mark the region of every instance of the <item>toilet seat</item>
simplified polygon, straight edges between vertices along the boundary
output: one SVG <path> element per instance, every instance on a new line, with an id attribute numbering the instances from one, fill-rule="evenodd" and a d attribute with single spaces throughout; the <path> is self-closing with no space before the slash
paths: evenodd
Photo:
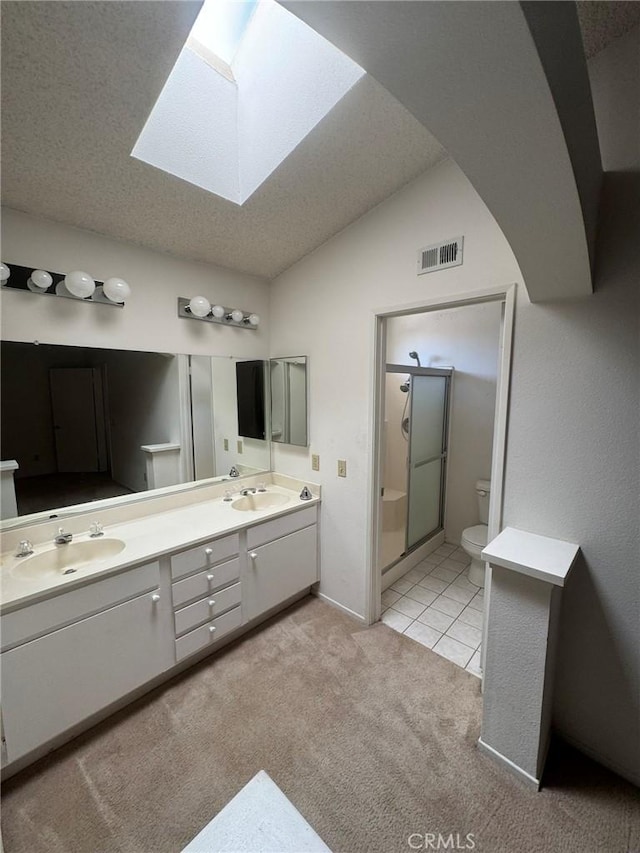
<path id="1" fill-rule="evenodd" d="M 487 545 L 488 533 L 488 525 L 484 524 L 480 524 L 464 529 L 462 536 L 462 542 L 466 542 L 471 545 L 482 550 Z"/>

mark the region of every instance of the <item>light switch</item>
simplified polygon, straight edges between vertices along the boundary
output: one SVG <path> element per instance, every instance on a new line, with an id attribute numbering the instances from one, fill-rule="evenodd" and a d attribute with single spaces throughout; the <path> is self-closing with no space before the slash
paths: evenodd
<path id="1" fill-rule="evenodd" d="M 338 476 L 341 477 L 346 478 L 347 474 L 347 465 L 346 460 L 338 460 Z"/>
<path id="2" fill-rule="evenodd" d="M 320 458 L 318 454 L 312 454 L 311 460 L 312 464 L 311 463 L 312 470 L 317 471 L 321 470 L 320 469 Z"/>
<path id="3" fill-rule="evenodd" d="M 225 438 L 223 443 L 224 447 L 224 450 L 227 451 L 229 450 L 229 440 L 226 438 Z"/>
<path id="4" fill-rule="evenodd" d="M 242 454 L 243 452 L 243 442 L 240 440 L 238 440 L 237 443 L 237 452 L 238 454 Z"/>

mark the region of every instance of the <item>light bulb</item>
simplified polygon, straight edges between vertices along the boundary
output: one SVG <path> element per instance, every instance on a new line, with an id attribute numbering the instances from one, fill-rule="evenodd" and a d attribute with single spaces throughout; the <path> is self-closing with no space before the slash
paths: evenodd
<path id="1" fill-rule="evenodd" d="M 123 279 L 116 277 L 111 277 L 104 282 L 102 288 L 106 297 L 113 302 L 120 304 L 124 303 L 131 293 L 131 289 L 128 283 Z"/>
<path id="2" fill-rule="evenodd" d="M 214 305 L 211 310 L 212 313 L 215 318 L 219 319 L 223 318 L 225 314 L 225 310 L 223 306 L 219 305 Z"/>
<path id="3" fill-rule="evenodd" d="M 244 316 L 242 311 L 238 309 L 233 309 L 230 315 L 232 320 L 236 323 L 242 322 Z"/>
<path id="4" fill-rule="evenodd" d="M 4 285 L 10 276 L 11 272 L 10 268 L 4 263 L 0 263 L 0 282 Z"/>
<path id="5" fill-rule="evenodd" d="M 248 319 L 248 323 L 253 326 L 256 327 L 258 326 L 260 322 L 260 318 L 258 314 L 253 313 L 249 315 Z"/>
<path id="6" fill-rule="evenodd" d="M 208 315 L 211 309 L 210 303 L 204 296 L 196 296 L 190 299 L 189 306 L 188 306 L 192 314 L 197 317 L 203 318 Z"/>
<path id="7" fill-rule="evenodd" d="M 46 270 L 34 270 L 31 274 L 27 282 L 27 287 L 33 292 L 43 293 L 50 287 L 53 281 L 52 276 Z"/>
<path id="8" fill-rule="evenodd" d="M 79 298 L 86 298 L 91 296 L 95 290 L 95 281 L 86 273 L 82 271 L 73 271 L 66 275 L 64 282 L 66 288 L 71 294 Z"/>

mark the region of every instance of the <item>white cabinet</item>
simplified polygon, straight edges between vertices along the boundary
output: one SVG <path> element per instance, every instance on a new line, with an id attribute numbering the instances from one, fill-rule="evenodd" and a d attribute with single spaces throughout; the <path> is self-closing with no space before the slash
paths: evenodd
<path id="1" fill-rule="evenodd" d="M 318 566 L 316 508 L 312 508 L 248 529 L 247 543 L 257 543 L 248 552 L 246 575 L 243 585 L 243 616 L 245 621 L 250 621 L 312 585 L 318 580 Z M 266 537 L 273 540 L 259 545 Z M 286 530 L 288 535 L 277 535 Z M 296 525 L 302 529 L 295 530 Z M 295 532 L 287 532 L 293 528 Z"/>
<path id="2" fill-rule="evenodd" d="M 82 721 L 161 673 L 171 665 L 166 642 L 166 614 L 164 621 L 158 589 L 20 645 L 2 654 L 2 711 L 8 762 L 12 762 Z"/>

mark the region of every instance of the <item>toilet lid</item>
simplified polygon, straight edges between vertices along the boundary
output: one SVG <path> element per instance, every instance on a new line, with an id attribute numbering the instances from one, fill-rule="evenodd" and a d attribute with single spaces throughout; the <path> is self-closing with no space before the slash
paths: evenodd
<path id="1" fill-rule="evenodd" d="M 483 547 L 487 545 L 488 530 L 488 526 L 484 524 L 480 524 L 475 526 L 468 528 L 463 531 L 463 538 L 471 544 L 476 546 Z"/>

